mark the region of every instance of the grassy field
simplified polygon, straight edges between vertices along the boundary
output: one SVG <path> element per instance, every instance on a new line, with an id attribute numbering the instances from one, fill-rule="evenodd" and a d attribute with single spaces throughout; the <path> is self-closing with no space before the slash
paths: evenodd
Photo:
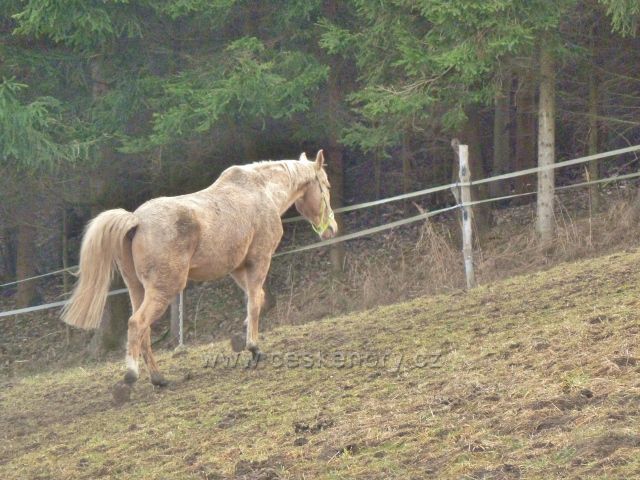
<path id="1" fill-rule="evenodd" d="M 636 478 L 640 469 L 640 374 L 639 343 L 640 251 L 631 251 L 571 264 L 460 293 L 420 299 L 349 316 L 271 330 L 261 344 L 268 357 L 254 369 L 243 368 L 249 356 L 234 357 L 227 341 L 189 349 L 185 354 L 160 354 L 160 366 L 173 383 L 166 389 L 152 388 L 145 373 L 125 403 L 114 400 L 114 386 L 123 373 L 123 361 L 4 381 L 0 393 L 0 479 L 81 479 L 114 478 L 174 479 L 400 478 L 405 479 Z"/>

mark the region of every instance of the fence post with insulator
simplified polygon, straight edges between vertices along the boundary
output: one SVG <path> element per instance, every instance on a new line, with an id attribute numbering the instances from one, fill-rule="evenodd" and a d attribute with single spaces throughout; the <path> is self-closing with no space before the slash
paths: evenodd
<path id="1" fill-rule="evenodd" d="M 471 174 L 469 169 L 468 154 L 468 146 L 460 144 L 458 148 L 459 165 L 460 193 L 462 221 L 463 252 L 467 289 L 475 288 L 476 284 L 473 263 L 473 235 L 472 224 L 473 222 L 472 209 L 470 205 L 471 201 Z"/>

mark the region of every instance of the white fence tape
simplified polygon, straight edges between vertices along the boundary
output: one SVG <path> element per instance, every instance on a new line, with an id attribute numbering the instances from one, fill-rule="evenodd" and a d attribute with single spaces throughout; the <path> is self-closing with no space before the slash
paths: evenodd
<path id="1" fill-rule="evenodd" d="M 9 316 L 14 315 L 18 315 L 52 308 L 61 307 L 67 304 L 70 300 L 66 300 L 62 301 L 54 302 L 41 305 L 12 310 L 4 312 L 0 312 L 0 318 Z M 109 292 L 108 295 L 109 296 L 126 293 L 128 292 L 128 289 L 120 289 Z"/>
<path id="2" fill-rule="evenodd" d="M 460 183 L 450 183 L 452 184 L 443 185 L 399 195 L 353 205 L 341 207 L 334 209 L 334 213 L 343 213 L 391 202 L 415 197 L 446 190 L 457 187 Z M 283 218 L 283 223 L 290 223 L 307 219 L 301 216 L 297 216 L 295 217 Z"/>
<path id="3" fill-rule="evenodd" d="M 539 167 L 533 167 L 528 169 L 517 171 L 477 180 L 472 180 L 471 185 L 476 185 L 531 174 L 547 170 L 561 168 L 600 159 L 629 153 L 640 150 L 640 145 L 633 146 L 624 148 L 598 154 L 590 155 Z"/>
<path id="4" fill-rule="evenodd" d="M 418 221 L 465 206 L 469 206 L 504 200 L 536 194 L 537 192 L 522 193 L 480 200 L 444 208 L 370 228 L 331 239 L 276 253 L 273 258 L 323 247 L 388 230 Z M 536 173 L 544 170 L 560 168 L 640 150 L 640 145 L 634 146 L 565 161 L 542 167 L 537 167 L 472 181 L 470 185 L 476 185 Z M 345 212 L 405 199 L 411 198 L 458 187 L 459 182 L 426 189 L 392 197 L 339 208 L 333 211 L 337 212 Z M 640 177 L 640 171 L 631 174 L 619 175 L 607 178 L 558 187 L 554 190 L 564 190 L 596 184 L 612 182 Z M 48 309 L 63 306 L 69 301 L 67 300 L 2 312 L 0 312 L 0 318 Z M 60 273 L 78 267 L 75 266 L 40 275 L 23 279 L 0 285 L 2 287 L 19 283 Z M 302 217 L 283 218 L 283 224 L 305 219 Z M 127 289 L 112 290 L 108 295 L 127 293 Z"/>
<path id="5" fill-rule="evenodd" d="M 459 208 L 460 205 L 453 206 L 444 208 L 430 212 L 426 212 L 418 215 L 375 227 L 344 235 L 327 240 L 314 243 L 293 249 L 280 252 L 273 255 L 273 258 L 281 256 L 300 252 L 322 247 L 327 246 L 376 233 L 421 220 L 449 211 Z"/>
<path id="6" fill-rule="evenodd" d="M 620 175 L 592 181 L 578 183 L 559 187 L 555 187 L 555 191 L 562 191 L 580 187 L 603 183 L 610 183 L 618 181 L 636 178 L 640 177 L 640 172 L 634 172 L 636 173 Z M 532 191 L 523 193 L 509 195 L 474 201 L 464 204 L 460 204 L 460 206 L 469 206 L 511 199 L 525 196 L 536 195 L 538 191 Z"/>
<path id="7" fill-rule="evenodd" d="M 476 180 L 472 180 L 471 185 L 475 185 L 497 181 L 531 174 L 550 169 L 556 169 L 600 159 L 632 152 L 640 150 L 640 145 L 637 145 L 598 154 L 581 157 L 552 164 L 541 167 L 534 167 L 527 169 L 494 176 Z M 336 213 L 343 213 L 391 202 L 411 198 L 454 188 L 459 186 L 461 182 L 451 183 L 451 184 L 433 187 L 417 191 L 377 200 L 338 208 L 333 211 Z M 290 223 L 306 219 L 301 216 L 284 218 L 282 223 Z"/>
<path id="8" fill-rule="evenodd" d="M 65 268 L 43 274 L 30 277 L 10 282 L 2 284 L 0 284 L 0 288 L 8 286 L 15 285 L 29 281 L 50 276 L 54 275 L 68 271 L 73 275 L 77 273 L 72 272 L 71 268 L 77 268 L 77 266 L 73 267 Z"/>

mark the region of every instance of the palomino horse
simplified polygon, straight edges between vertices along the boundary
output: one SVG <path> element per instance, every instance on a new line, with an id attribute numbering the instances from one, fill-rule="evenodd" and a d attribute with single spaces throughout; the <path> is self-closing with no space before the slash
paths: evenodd
<path id="1" fill-rule="evenodd" d="M 325 171 L 323 153 L 320 149 L 315 160 L 310 162 L 303 152 L 299 160 L 266 161 L 227 168 L 210 187 L 194 193 L 175 197 L 162 197 L 148 201 L 132 213 L 122 209 L 108 210 L 95 217 L 88 225 L 81 245 L 78 280 L 69 303 L 64 308 L 62 318 L 68 324 L 86 329 L 95 328 L 100 324 L 114 267 L 118 268 L 129 290 L 133 313 L 128 322 L 128 330 L 125 383 L 133 384 L 139 376 L 138 361 L 141 352 L 149 371 L 152 384 L 162 386 L 167 383 L 159 370 L 151 350 L 150 325 L 162 315 L 173 298 L 185 288 L 188 279 L 201 281 L 217 279 L 229 274 L 244 291 L 247 299 L 246 346 L 255 360 L 259 357 L 258 340 L 259 314 L 264 301 L 263 285 L 269 269 L 272 256 L 284 234 L 280 216 L 294 203 L 298 211 L 309 221 L 322 239 L 332 238 L 338 231 L 330 205 L 329 184 Z"/>

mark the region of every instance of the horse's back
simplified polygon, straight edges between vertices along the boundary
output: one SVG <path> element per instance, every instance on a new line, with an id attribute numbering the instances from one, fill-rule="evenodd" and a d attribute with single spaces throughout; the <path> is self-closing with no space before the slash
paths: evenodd
<path id="1" fill-rule="evenodd" d="M 184 242 L 195 236 L 199 233 L 200 227 L 198 216 L 197 206 L 190 202 L 186 202 L 177 197 L 159 197 L 145 203 L 132 213 L 139 219 L 139 224 L 137 234 L 147 233 L 155 235 L 159 239 L 166 241 L 173 241 Z"/>
<path id="2" fill-rule="evenodd" d="M 242 195 L 235 192 L 233 186 L 223 184 L 209 190 L 176 197 L 163 197 L 154 199 L 147 202 L 133 213 L 139 218 L 139 225 L 134 238 L 132 247 L 137 270 L 143 273 L 152 269 L 170 269 L 177 265 L 188 268 L 190 278 L 201 280 L 211 280 L 222 277 L 235 269 L 243 262 L 256 231 L 255 205 L 250 195 Z"/>
<path id="3" fill-rule="evenodd" d="M 261 177 L 249 166 L 235 165 L 224 170 L 212 186 L 213 189 L 220 188 L 229 188 L 232 194 L 234 189 L 240 194 L 243 190 L 256 191 L 256 187 L 260 186 L 263 182 Z"/>

